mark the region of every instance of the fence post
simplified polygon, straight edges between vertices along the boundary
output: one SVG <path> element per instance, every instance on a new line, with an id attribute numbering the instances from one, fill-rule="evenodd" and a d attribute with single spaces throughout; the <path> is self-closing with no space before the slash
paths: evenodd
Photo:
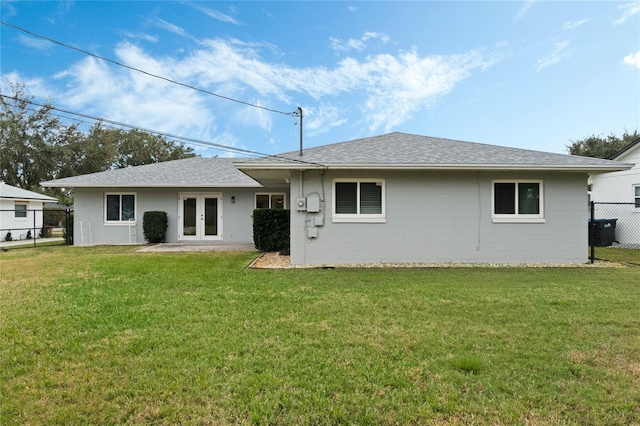
<path id="1" fill-rule="evenodd" d="M 36 222 L 37 216 L 36 218 L 37 212 L 34 208 L 33 213 L 33 228 L 34 232 L 32 236 L 33 240 L 33 246 L 36 247 L 36 228 L 37 220 Z"/>
<path id="2" fill-rule="evenodd" d="M 590 239 L 589 237 L 590 253 L 590 261 L 592 265 L 595 260 L 595 230 L 596 232 L 595 223 L 595 212 L 594 201 L 590 201 L 590 210 L 589 233 Z"/>
<path id="3" fill-rule="evenodd" d="M 71 217 L 71 209 L 67 207 L 65 210 L 66 215 L 65 222 L 65 241 L 66 245 L 73 245 L 73 236 L 71 232 L 70 234 L 70 229 L 73 229 L 71 223 L 70 225 Z"/>

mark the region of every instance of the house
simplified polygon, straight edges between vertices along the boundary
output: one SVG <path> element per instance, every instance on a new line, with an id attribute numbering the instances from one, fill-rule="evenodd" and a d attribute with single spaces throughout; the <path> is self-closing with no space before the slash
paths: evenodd
<path id="1" fill-rule="evenodd" d="M 591 176 L 589 180 L 591 188 L 591 198 L 595 203 L 595 216 L 599 219 L 616 219 L 615 240 L 624 245 L 631 244 L 640 244 L 640 139 L 639 137 L 610 158 L 614 160 L 635 165 L 631 169 L 611 172 Z"/>
<path id="2" fill-rule="evenodd" d="M 11 233 L 11 238 L 15 240 L 26 238 L 28 232 L 30 231 L 32 236 L 37 237 L 39 231 L 43 225 L 43 204 L 49 202 L 57 202 L 57 199 L 0 182 L 0 241 L 4 241 L 10 231 Z"/>
<path id="3" fill-rule="evenodd" d="M 131 233 L 141 235 L 141 217 L 145 210 L 165 210 L 169 217 L 168 242 L 191 241 L 252 242 L 252 210 L 257 207 L 272 208 L 291 208 L 291 260 L 293 264 L 328 264 L 394 262 L 551 263 L 584 263 L 587 259 L 587 178 L 589 174 L 630 169 L 631 165 L 615 161 L 541 152 L 408 134 L 398 132 L 328 145 L 256 159 L 192 158 L 44 182 L 43 186 L 73 187 L 75 192 L 75 240 L 77 244 L 129 243 Z M 85 237 L 89 223 L 91 242 Z"/>

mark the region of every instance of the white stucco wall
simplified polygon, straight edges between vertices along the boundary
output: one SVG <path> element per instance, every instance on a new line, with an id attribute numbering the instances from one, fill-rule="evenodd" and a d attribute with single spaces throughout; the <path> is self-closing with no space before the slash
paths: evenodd
<path id="1" fill-rule="evenodd" d="M 312 192 L 324 193 L 323 211 L 317 214 L 292 211 L 291 261 L 295 264 L 329 264 L 395 262 L 425 263 L 442 262 L 486 263 L 583 263 L 587 261 L 588 217 L 587 175 L 578 173 L 435 172 L 331 171 L 324 176 L 324 186 L 319 175 L 316 171 L 305 171 L 302 191 L 305 196 Z M 332 191 L 332 179 L 352 177 L 386 179 L 386 223 L 333 223 L 331 219 Z M 545 223 L 493 223 L 491 216 L 492 179 L 543 179 Z M 299 194 L 298 178 L 294 175 L 291 180 L 291 193 L 294 200 Z M 317 228 L 317 239 L 306 238 L 309 227 Z M 324 226 L 314 226 L 315 217 L 324 216 Z"/>
<path id="2" fill-rule="evenodd" d="M 632 169 L 624 171 L 606 173 L 595 175 L 590 177 L 592 200 L 598 202 L 625 202 L 627 203 L 634 202 L 634 186 L 640 185 L 640 146 L 636 147 L 615 160 L 636 165 Z"/>
<path id="3" fill-rule="evenodd" d="M 31 231 L 32 237 L 38 237 L 40 231 L 43 225 L 43 215 L 42 211 L 43 205 L 43 201 L 27 200 L 20 200 L 0 199 L 0 241 L 4 241 L 6 236 L 7 232 L 11 231 L 13 240 L 17 240 L 25 237 L 28 231 Z M 15 218 L 15 204 L 27 204 L 27 218 Z"/>

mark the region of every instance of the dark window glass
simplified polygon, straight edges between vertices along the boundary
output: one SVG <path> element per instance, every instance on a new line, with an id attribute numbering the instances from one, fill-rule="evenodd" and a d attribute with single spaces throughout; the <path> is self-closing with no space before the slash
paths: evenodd
<path id="1" fill-rule="evenodd" d="M 120 221 L 120 195 L 107 195 L 107 221 Z"/>
<path id="2" fill-rule="evenodd" d="M 360 214 L 382 214 L 382 186 L 374 182 L 360 182 Z"/>
<path id="3" fill-rule="evenodd" d="M 271 197 L 267 194 L 262 194 L 260 195 L 256 195 L 256 208 L 264 209 L 268 209 L 269 207 L 269 197 Z"/>
<path id="4" fill-rule="evenodd" d="M 515 183 L 494 183 L 494 210 L 495 214 L 515 214 Z"/>
<path id="5" fill-rule="evenodd" d="M 540 214 L 539 193 L 539 183 L 518 183 L 518 214 Z"/>
<path id="6" fill-rule="evenodd" d="M 122 213 L 121 220 L 126 221 L 135 220 L 135 195 L 122 195 Z"/>
<path id="7" fill-rule="evenodd" d="M 357 214 L 357 182 L 336 182 L 335 185 L 336 209 L 335 214 Z"/>
<path id="8" fill-rule="evenodd" d="M 275 194 L 271 196 L 271 208 L 274 209 L 284 209 L 284 194 Z"/>
<path id="9" fill-rule="evenodd" d="M 15 207 L 15 218 L 27 218 L 27 205 L 25 204 L 16 204 Z"/>

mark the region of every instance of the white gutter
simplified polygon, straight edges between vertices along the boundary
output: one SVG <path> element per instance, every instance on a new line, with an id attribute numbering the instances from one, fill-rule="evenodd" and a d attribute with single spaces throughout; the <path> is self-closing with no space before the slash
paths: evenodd
<path id="1" fill-rule="evenodd" d="M 625 163 L 621 163 L 610 165 L 569 165 L 563 164 L 555 165 L 527 164 L 523 165 L 513 164 L 436 164 L 430 165 L 400 164 L 346 164 L 315 166 L 310 165 L 304 166 L 299 164 L 263 164 L 237 163 L 236 167 L 241 170 L 273 170 L 277 169 L 296 170 L 310 170 L 319 169 L 342 170 L 369 170 L 373 169 L 384 170 L 462 170 L 480 171 L 482 170 L 495 171 L 564 171 L 587 172 L 603 172 L 628 170 L 634 167 L 634 164 Z"/>
<path id="2" fill-rule="evenodd" d="M 144 184 L 132 182 L 128 183 L 56 183 L 52 182 L 52 183 L 43 182 L 40 186 L 47 187 L 83 188 L 165 188 L 262 188 L 263 184 L 234 184 L 208 183 L 190 184 L 192 183 L 172 184 Z"/>

